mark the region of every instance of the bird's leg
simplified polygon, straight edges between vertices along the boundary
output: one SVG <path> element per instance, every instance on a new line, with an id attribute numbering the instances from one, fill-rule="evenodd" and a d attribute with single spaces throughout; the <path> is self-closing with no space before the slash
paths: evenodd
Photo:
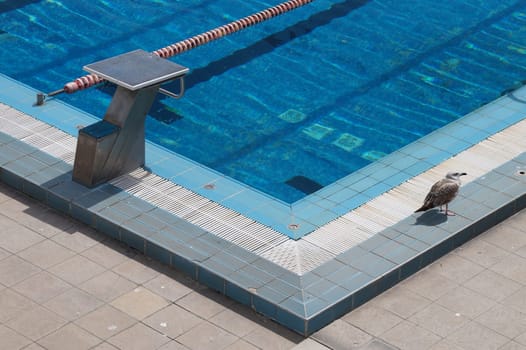
<path id="1" fill-rule="evenodd" d="M 440 205 L 439 209 L 439 213 L 442 213 L 443 212 L 443 208 L 442 207 L 444 206 Z"/>
<path id="2" fill-rule="evenodd" d="M 453 212 L 448 210 L 448 204 L 445 204 L 446 208 L 445 213 L 446 216 L 454 216 L 457 215 Z"/>

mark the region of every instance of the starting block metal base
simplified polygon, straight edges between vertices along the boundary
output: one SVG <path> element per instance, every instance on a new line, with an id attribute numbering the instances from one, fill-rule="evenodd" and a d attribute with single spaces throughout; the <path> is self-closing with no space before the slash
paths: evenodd
<path id="1" fill-rule="evenodd" d="M 145 133 L 144 129 L 145 119 L 150 108 L 153 103 L 162 83 L 179 78 L 182 79 L 189 69 L 167 60 L 142 50 L 138 50 L 104 60 L 85 66 L 85 70 L 118 85 L 117 89 L 102 121 L 95 123 L 80 130 L 78 138 L 73 171 L 73 180 L 88 187 L 92 187 L 112 179 L 144 165 L 145 161 Z"/>

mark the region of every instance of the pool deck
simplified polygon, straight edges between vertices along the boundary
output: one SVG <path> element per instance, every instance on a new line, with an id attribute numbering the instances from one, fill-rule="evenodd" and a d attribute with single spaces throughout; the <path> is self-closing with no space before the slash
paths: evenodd
<path id="1" fill-rule="evenodd" d="M 400 282 L 461 245 L 526 207 L 526 89 L 522 88 L 498 100 L 361 171 L 359 180 L 352 176 L 340 182 L 366 197 L 373 192 L 382 192 L 361 205 L 318 227 L 311 234 L 297 240 L 291 239 L 273 229 L 222 204 L 142 169 L 90 190 L 71 181 L 71 173 L 76 139 L 62 131 L 31 117 L 28 112 L 39 113 L 40 117 L 67 118 L 69 127 L 74 129 L 80 122 L 79 112 L 59 103 L 52 103 L 41 110 L 31 106 L 32 91 L 13 93 L 14 88 L 7 92 L 16 95 L 0 103 L 0 181 L 40 201 L 45 205 L 126 244 L 137 252 L 184 273 L 195 280 L 305 336 L 312 334 Z M 469 172 L 469 176 L 452 208 L 459 215 L 447 218 L 433 210 L 418 216 L 412 214 L 433 182 L 452 169 Z M 312 203 L 328 203 L 341 192 L 321 190 Z M 303 208 L 303 217 L 309 217 L 310 205 Z M 279 213 L 289 220 L 291 213 Z"/>
<path id="2" fill-rule="evenodd" d="M 476 237 L 384 293 L 339 318 L 307 338 L 301 336 L 189 278 L 182 273 L 158 263 L 119 242 L 28 197 L 0 183 L 0 225 L 4 228 L 0 237 L 0 349 L 51 350 L 89 349 L 98 350 L 162 350 L 273 349 L 310 350 L 344 349 L 379 350 L 412 349 L 418 350 L 463 349 L 487 349 L 518 350 L 526 348 L 526 209 Z"/>

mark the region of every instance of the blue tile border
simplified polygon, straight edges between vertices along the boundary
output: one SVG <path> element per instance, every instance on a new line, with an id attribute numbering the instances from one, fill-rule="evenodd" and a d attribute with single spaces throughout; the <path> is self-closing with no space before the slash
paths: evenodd
<path id="1" fill-rule="evenodd" d="M 526 152 L 464 187 L 455 203 L 459 215 L 448 219 L 432 210 L 418 216 L 413 215 L 341 254 L 309 272 L 300 276 L 214 235 L 109 184 L 89 189 L 72 182 L 70 165 L 16 139 L 0 132 L 0 181 L 112 237 L 165 264 L 181 270 L 193 278 L 304 335 L 308 335 L 387 289 L 485 230 L 526 207 L 526 176 L 518 175 L 517 168 L 526 169 Z M 176 157 L 177 173 L 164 177 L 197 179 L 185 172 L 206 171 L 191 190 L 206 196 L 212 194 L 200 182 L 215 183 L 217 190 L 212 196 L 216 201 L 237 211 L 256 217 L 261 222 L 297 240 L 323 223 L 356 207 L 478 142 L 489 135 L 523 119 L 524 104 L 510 97 L 495 101 L 482 110 L 477 111 L 382 159 L 291 205 L 278 201 L 181 157 Z M 11 84 L 14 88 L 24 90 L 16 101 L 16 108 L 20 107 L 20 98 L 25 104 L 19 109 L 56 125 L 64 108 L 73 114 L 76 122 L 90 124 L 97 119 L 56 101 L 51 101 L 45 107 L 36 109 L 29 104 L 29 95 L 34 96 L 34 91 L 0 75 L 0 84 Z M 151 168 L 166 171 L 165 162 L 175 155 L 147 143 L 147 157 L 152 160 Z M 293 219 L 301 228 L 293 232 L 287 229 Z M 64 131 L 77 133 L 71 125 L 62 126 Z"/>
<path id="2" fill-rule="evenodd" d="M 341 215 L 354 209 L 368 201 L 481 141 L 490 135 L 503 129 L 524 118 L 524 104 L 514 98 L 514 94 L 520 95 L 526 93 L 526 86 L 473 112 L 379 160 L 292 204 L 285 203 L 182 156 L 178 155 L 150 142 L 146 142 L 146 167 L 157 175 L 172 180 L 190 190 L 255 220 L 293 239 L 299 239 Z M 77 124 L 89 125 L 99 121 L 98 118 L 67 105 L 58 100 L 51 99 L 42 107 L 33 107 L 36 91 L 0 73 L 0 86 L 10 93 L 0 92 L 0 100 L 22 111 L 73 135 L 78 134 Z M 7 155 L 0 155 L 0 165 L 5 157 L 15 158 L 21 154 L 9 149 Z M 288 227 L 291 223 L 298 225 L 293 231 Z M 302 212 L 304 208 L 309 208 L 309 214 Z M 213 190 L 204 185 L 214 184 Z M 294 222 L 290 222 L 293 215 Z"/>
<path id="3" fill-rule="evenodd" d="M 526 207 L 526 175 L 519 175 L 516 168 L 526 169 L 526 152 L 463 187 L 461 193 L 455 202 L 457 216 L 445 219 L 443 215 L 431 210 L 419 216 L 412 215 L 305 274 L 298 275 L 186 222 L 171 214 L 108 184 L 89 189 L 71 181 L 71 166 L 5 134 L 0 133 L 0 155 L 7 149 L 16 151 L 10 153 L 13 157 L 0 165 L 0 180 L 55 209 L 79 220 L 159 261 L 182 271 L 198 281 L 303 335 L 310 334 L 386 290 L 470 239 Z M 491 180 L 498 180 L 497 187 Z"/>

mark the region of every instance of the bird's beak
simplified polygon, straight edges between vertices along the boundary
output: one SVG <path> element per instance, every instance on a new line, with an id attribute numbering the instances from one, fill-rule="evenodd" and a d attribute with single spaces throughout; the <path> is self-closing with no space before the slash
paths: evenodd
<path id="1" fill-rule="evenodd" d="M 463 176 L 468 174 L 464 172 L 462 174 L 461 172 L 459 176 Z"/>

